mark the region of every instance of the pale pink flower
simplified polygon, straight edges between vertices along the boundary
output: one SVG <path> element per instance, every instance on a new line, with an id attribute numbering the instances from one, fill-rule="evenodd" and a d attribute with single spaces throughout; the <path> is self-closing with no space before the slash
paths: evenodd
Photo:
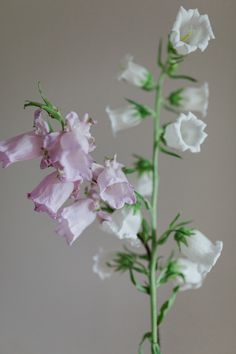
<path id="1" fill-rule="evenodd" d="M 92 180 L 92 175 L 91 167 L 92 165 L 92 159 L 88 152 L 92 151 L 95 147 L 94 144 L 94 140 L 90 133 L 90 128 L 93 123 L 87 114 L 82 121 L 80 120 L 76 113 L 72 112 L 66 116 L 66 130 L 63 132 L 56 132 L 47 135 L 44 140 L 44 148 L 45 152 L 44 157 L 41 163 L 41 169 L 50 166 L 57 168 L 60 174 L 60 178 L 64 181 Z"/>
<path id="2" fill-rule="evenodd" d="M 135 204 L 136 200 L 134 189 L 127 179 L 125 175 L 122 170 L 123 165 L 122 165 L 116 161 L 116 155 L 113 160 L 106 160 L 105 166 L 102 172 L 98 175 L 97 179 L 97 183 L 99 188 L 100 194 L 101 199 L 109 204 L 112 208 L 116 209 L 120 209 L 126 204 Z"/>
<path id="3" fill-rule="evenodd" d="M 18 161 L 28 160 L 42 156 L 43 152 L 42 147 L 43 149 L 43 141 L 44 135 L 49 132 L 49 127 L 47 123 L 42 118 L 40 110 L 36 110 L 34 118 L 34 122 L 35 130 L 22 134 L 0 142 L 0 160 L 2 163 L 2 167 L 7 167 L 11 164 Z"/>
<path id="4" fill-rule="evenodd" d="M 73 204 L 63 209 L 58 218 L 59 224 L 56 231 L 59 235 L 64 237 L 70 246 L 80 235 L 96 218 L 96 204 L 93 199 L 89 198 L 85 198 L 79 200 Z"/>
<path id="5" fill-rule="evenodd" d="M 37 187 L 30 193 L 28 193 L 28 198 L 34 202 L 36 211 L 41 211 L 46 212 L 54 218 L 57 216 L 57 213 L 60 208 L 66 201 L 72 193 L 74 189 L 74 184 L 71 182 L 62 182 L 58 179 L 57 172 L 54 172 L 49 175 L 45 177 Z"/>

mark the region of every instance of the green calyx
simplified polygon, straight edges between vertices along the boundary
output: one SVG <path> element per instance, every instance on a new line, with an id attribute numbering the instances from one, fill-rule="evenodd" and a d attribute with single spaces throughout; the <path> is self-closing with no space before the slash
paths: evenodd
<path id="1" fill-rule="evenodd" d="M 61 125 L 63 130 L 64 130 L 65 124 L 65 120 L 63 116 L 57 107 L 55 106 L 43 95 L 41 87 L 40 82 L 38 82 L 38 90 L 43 102 L 38 102 L 34 101 L 26 100 L 24 105 L 24 109 L 28 107 L 35 107 L 39 108 L 47 113 L 49 117 L 58 121 Z"/>

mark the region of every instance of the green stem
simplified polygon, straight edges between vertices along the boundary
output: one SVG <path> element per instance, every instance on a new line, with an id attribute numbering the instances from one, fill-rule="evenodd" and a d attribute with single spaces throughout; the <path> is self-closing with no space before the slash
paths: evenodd
<path id="1" fill-rule="evenodd" d="M 160 113 L 162 102 L 162 89 L 164 81 L 166 71 L 162 70 L 158 82 L 156 89 L 155 112 L 156 114 L 154 118 L 153 133 L 153 154 L 152 158 L 153 168 L 153 176 L 152 205 L 152 239 L 151 256 L 149 265 L 150 273 L 149 277 L 150 285 L 150 296 L 151 318 L 151 338 L 152 354 L 156 354 L 156 347 L 159 342 L 158 334 L 157 321 L 157 298 L 156 275 L 157 249 L 157 209 L 158 187 L 159 182 L 158 165 L 158 154 L 159 150 L 158 145 L 159 134 L 160 124 Z"/>

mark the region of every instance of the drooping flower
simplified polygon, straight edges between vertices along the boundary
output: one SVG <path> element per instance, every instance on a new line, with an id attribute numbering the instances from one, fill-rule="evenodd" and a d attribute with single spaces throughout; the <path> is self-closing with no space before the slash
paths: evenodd
<path id="1" fill-rule="evenodd" d="M 151 196 L 152 192 L 152 172 L 150 171 L 145 171 L 134 180 L 134 183 L 133 180 L 132 180 L 135 191 L 141 194 L 142 196 L 147 197 Z"/>
<path id="2" fill-rule="evenodd" d="M 57 168 L 60 174 L 60 178 L 64 181 L 68 181 L 91 180 L 92 176 L 91 168 L 92 164 L 92 159 L 89 153 L 95 148 L 94 139 L 91 135 L 90 130 L 91 125 L 93 124 L 88 115 L 86 115 L 81 121 L 76 113 L 70 112 L 66 117 L 66 130 L 63 132 L 55 132 L 47 135 L 44 140 L 44 149 L 45 153 L 41 165 L 42 168 L 50 166 Z"/>
<path id="3" fill-rule="evenodd" d="M 134 190 L 122 170 L 123 164 L 117 163 L 116 156 L 111 160 L 106 160 L 104 170 L 97 176 L 97 186 L 98 184 L 101 199 L 109 204 L 112 208 L 116 209 L 120 209 L 126 204 L 134 204 L 136 201 Z"/>
<path id="4" fill-rule="evenodd" d="M 69 245 L 72 245 L 73 243 L 88 226 L 93 223 L 96 218 L 96 205 L 93 199 L 89 198 L 84 198 L 77 201 L 73 204 L 63 209 L 58 217 L 59 224 L 55 232 L 64 237 Z"/>
<path id="5" fill-rule="evenodd" d="M 168 146 L 182 151 L 190 150 L 193 154 L 194 153 L 200 152 L 200 146 L 204 141 L 208 135 L 204 131 L 206 124 L 202 121 L 198 119 L 195 115 L 190 112 L 186 115 L 182 113 L 179 117 L 176 122 L 167 125 L 166 130 L 165 128 L 164 138 Z"/>
<path id="6" fill-rule="evenodd" d="M 25 133 L 0 142 L 0 162 L 2 162 L 2 167 L 7 167 L 13 163 L 19 161 L 28 160 L 32 159 L 37 158 L 43 155 L 43 150 L 42 152 L 43 145 L 43 141 L 44 137 L 50 130 L 48 124 L 42 118 L 41 111 L 36 109 L 34 116 L 34 124 L 35 130 Z"/>
<path id="7" fill-rule="evenodd" d="M 184 278 L 179 277 L 175 280 L 175 284 L 180 285 L 180 290 L 184 291 L 187 290 L 192 289 L 196 289 L 202 286 L 203 281 L 205 277 L 205 276 L 204 272 L 202 272 L 197 263 L 190 261 L 189 259 L 179 258 L 177 261 L 180 271 L 183 274 Z"/>
<path id="8" fill-rule="evenodd" d="M 181 6 L 178 13 L 170 35 L 170 41 L 177 53 L 181 55 L 185 55 L 195 51 L 195 50 L 199 49 L 203 51 L 207 48 L 209 40 L 215 38 L 211 26 L 208 15 L 200 15 L 198 9 L 192 9 L 186 10 Z"/>
<path id="9" fill-rule="evenodd" d="M 101 225 L 103 231 L 114 234 L 120 239 L 137 240 L 137 235 L 140 229 L 142 221 L 142 216 L 140 211 L 136 211 L 135 213 L 132 207 L 125 207 L 123 208 L 115 211 L 111 216 L 111 220 L 105 220 Z"/>
<path id="10" fill-rule="evenodd" d="M 57 216 L 57 212 L 70 196 L 74 189 L 74 184 L 71 182 L 61 182 L 58 178 L 57 172 L 55 171 L 49 175 L 44 178 L 40 183 L 32 192 L 28 194 L 28 198 L 34 202 L 35 206 L 35 210 L 38 211 L 46 212 L 54 218 Z"/>
<path id="11" fill-rule="evenodd" d="M 203 234 L 199 230 L 195 230 L 193 235 L 188 238 L 188 246 L 181 246 L 181 251 L 186 257 L 192 261 L 198 263 L 199 267 L 203 272 L 208 273 L 212 268 L 215 264 L 221 254 L 223 246 L 222 241 L 218 241 L 214 244 Z"/>
<path id="12" fill-rule="evenodd" d="M 176 91 L 171 94 L 169 98 L 171 104 L 175 105 L 179 111 L 183 112 L 183 111 L 187 112 L 194 111 L 199 112 L 204 116 L 206 116 L 208 107 L 208 103 L 209 93 L 208 83 L 204 83 L 201 87 L 188 87 L 181 90 Z"/>
<path id="13" fill-rule="evenodd" d="M 133 57 L 129 55 L 127 55 L 124 59 L 122 63 L 122 70 L 120 74 L 118 76 L 118 80 L 123 80 L 135 86 L 140 87 L 146 89 L 148 89 L 152 83 L 152 77 L 150 72 L 145 68 L 133 62 Z"/>
<path id="14" fill-rule="evenodd" d="M 112 110 L 108 107 L 107 106 L 106 111 L 110 119 L 112 130 L 114 135 L 119 131 L 134 127 L 140 124 L 142 119 L 140 114 L 137 109 L 133 106 L 131 105 L 126 106 L 126 107 L 114 110 Z"/>
<path id="15" fill-rule="evenodd" d="M 94 255 L 93 260 L 93 272 L 99 276 L 101 280 L 104 280 L 110 278 L 113 273 L 113 270 L 109 265 L 113 260 L 116 254 L 115 252 L 104 251 L 102 248 L 100 248 L 97 254 Z"/>

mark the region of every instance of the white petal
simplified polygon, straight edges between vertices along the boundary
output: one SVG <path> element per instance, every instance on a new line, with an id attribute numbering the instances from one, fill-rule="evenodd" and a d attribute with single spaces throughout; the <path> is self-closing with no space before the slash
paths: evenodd
<path id="1" fill-rule="evenodd" d="M 183 245 L 181 248 L 182 253 L 192 261 L 198 263 L 200 268 L 203 272 L 208 273 L 212 268 L 214 266 L 220 255 L 224 244 L 220 241 L 218 241 L 214 244 L 203 234 L 200 231 L 196 230 L 194 235 L 188 238 L 188 246 Z"/>
<path id="2" fill-rule="evenodd" d="M 172 123 L 167 126 L 164 134 L 164 138 L 168 146 L 183 151 L 189 150 L 194 153 L 200 152 L 200 146 L 204 141 L 208 135 L 204 131 L 206 124 L 202 121 L 198 119 L 195 115 L 190 112 L 189 111 L 188 116 L 182 113 L 179 117 L 176 122 Z"/>
<path id="3" fill-rule="evenodd" d="M 100 248 L 97 254 L 94 255 L 93 260 L 93 272 L 99 276 L 101 280 L 104 280 L 110 278 L 113 272 L 113 269 L 107 265 L 111 262 L 112 262 L 115 256 L 115 252 L 105 251 L 101 248 Z"/>
<path id="4" fill-rule="evenodd" d="M 136 240 L 137 238 L 137 233 L 138 233 L 141 226 L 142 221 L 142 217 L 140 212 L 138 211 L 134 213 L 132 208 L 126 207 L 123 208 L 115 211 L 112 215 L 112 219 L 107 221 L 104 221 L 101 226 L 103 230 L 103 231 L 114 234 L 120 239 L 131 239 Z"/>
<path id="5" fill-rule="evenodd" d="M 200 15 L 197 9 L 185 10 L 182 6 L 178 13 L 170 35 L 170 40 L 173 46 L 180 55 L 185 55 L 194 51 L 199 48 L 202 51 L 204 51 L 208 45 L 209 40 L 215 38 L 212 30 L 208 15 Z"/>
<path id="6" fill-rule="evenodd" d="M 181 273 L 185 276 L 185 281 L 179 277 L 175 282 L 176 284 L 181 286 L 180 290 L 185 291 L 183 290 L 196 289 L 200 287 L 201 287 L 204 279 L 204 273 L 199 269 L 198 264 L 187 259 L 181 258 L 180 257 L 177 261 L 180 268 Z"/>
<path id="7" fill-rule="evenodd" d="M 129 55 L 127 55 L 124 60 L 122 64 L 122 71 L 118 76 L 118 80 L 124 80 L 138 87 L 144 87 L 147 83 L 149 79 L 150 75 L 149 71 L 145 68 L 133 62 L 133 57 Z"/>
<path id="8" fill-rule="evenodd" d="M 206 116 L 208 105 L 209 92 L 208 83 L 204 83 L 201 87 L 188 87 L 184 89 L 181 93 L 181 100 L 179 108 L 183 111 L 195 111 L 199 112 L 204 116 Z"/>
<path id="9" fill-rule="evenodd" d="M 108 107 L 106 108 L 106 112 L 108 115 L 110 119 L 111 124 L 114 135 L 119 131 L 123 130 L 139 125 L 141 122 L 141 118 L 140 113 L 132 106 L 130 105 L 126 106 L 126 107 L 114 110 L 112 110 Z"/>
<path id="10" fill-rule="evenodd" d="M 136 177 L 131 180 L 132 185 L 133 185 L 135 190 L 143 196 L 146 197 L 151 196 L 152 192 L 152 173 L 151 171 L 149 172 L 143 172 L 138 178 Z"/>

